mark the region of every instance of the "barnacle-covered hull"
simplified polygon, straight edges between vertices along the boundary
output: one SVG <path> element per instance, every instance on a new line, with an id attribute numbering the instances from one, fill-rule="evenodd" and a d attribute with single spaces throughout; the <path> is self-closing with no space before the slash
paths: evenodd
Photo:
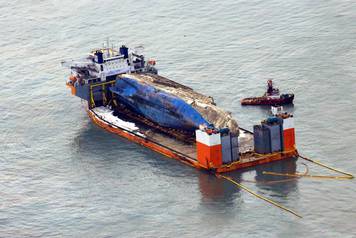
<path id="1" fill-rule="evenodd" d="M 119 76 L 119 78 L 128 78 L 143 85 L 149 85 L 153 87 L 157 90 L 163 93 L 174 96 L 182 100 L 202 116 L 208 123 L 213 124 L 217 128 L 229 128 L 230 132 L 235 135 L 239 135 L 239 128 L 237 122 L 233 119 L 231 114 L 217 107 L 212 97 L 206 96 L 195 91 L 191 88 L 168 79 L 159 75 L 152 74 L 146 73 L 132 73 L 130 74 L 124 74 Z"/>
<path id="2" fill-rule="evenodd" d="M 137 80 L 127 77 L 122 77 L 117 79 L 115 85 L 109 90 L 114 93 L 119 102 L 123 104 L 132 111 L 139 114 L 163 127 L 171 128 L 181 130 L 190 131 L 194 131 L 201 125 L 208 125 L 209 123 L 201 114 L 190 105 L 180 98 L 172 94 L 163 91 L 156 88 L 151 85 L 137 81 Z"/>

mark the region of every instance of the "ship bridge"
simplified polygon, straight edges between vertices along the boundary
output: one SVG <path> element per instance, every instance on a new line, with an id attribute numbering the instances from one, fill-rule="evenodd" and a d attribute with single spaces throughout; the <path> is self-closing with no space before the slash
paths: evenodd
<path id="1" fill-rule="evenodd" d="M 99 104 L 105 104 L 105 99 L 108 94 L 112 94 L 108 90 L 109 85 L 113 85 L 118 75 L 126 73 L 138 73 L 143 72 L 157 74 L 156 68 L 154 67 L 155 61 L 151 59 L 146 62 L 143 54 L 138 51 L 140 50 L 128 48 L 124 45 L 117 48 L 109 47 L 109 41 L 106 47 L 98 48 L 91 51 L 88 56 L 80 59 L 63 61 L 61 65 L 71 69 L 71 74 L 66 84 L 71 88 L 73 94 L 89 102 L 89 107 L 99 100 Z"/>

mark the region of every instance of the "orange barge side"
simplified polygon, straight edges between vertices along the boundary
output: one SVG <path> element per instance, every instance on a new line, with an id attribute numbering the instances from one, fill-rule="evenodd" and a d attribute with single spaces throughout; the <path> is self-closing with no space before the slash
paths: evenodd
<path id="1" fill-rule="evenodd" d="M 118 135 L 136 143 L 148 148 L 165 156 L 174 159 L 178 160 L 188 165 L 198 168 L 202 168 L 197 161 L 179 152 L 150 140 L 150 139 L 142 137 L 124 129 L 114 126 L 108 123 L 96 116 L 94 112 L 88 109 L 88 114 L 91 119 L 95 124 L 104 129 L 110 132 Z"/>
<path id="2" fill-rule="evenodd" d="M 141 136 L 132 132 L 111 124 L 112 123 L 107 122 L 96 115 L 96 113 L 91 110 L 87 110 L 88 114 L 90 118 L 95 124 L 104 129 L 150 149 L 163 155 L 170 158 L 175 159 L 183 163 L 198 169 L 214 170 L 214 171 L 219 173 L 228 172 L 243 168 L 254 166 L 279 160 L 287 159 L 297 157 L 298 153 L 295 146 L 293 150 L 268 154 L 259 154 L 252 152 L 242 153 L 240 156 L 240 160 L 229 164 L 224 164 L 217 168 L 212 168 L 206 167 L 198 162 L 197 159 L 185 153 L 180 152 L 174 148 L 164 145 L 153 140 L 149 138 Z"/>

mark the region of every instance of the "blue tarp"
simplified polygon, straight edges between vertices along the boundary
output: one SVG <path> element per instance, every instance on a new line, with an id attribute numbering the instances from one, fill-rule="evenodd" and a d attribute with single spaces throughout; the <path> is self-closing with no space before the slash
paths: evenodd
<path id="1" fill-rule="evenodd" d="M 199 127 L 199 125 L 204 124 L 209 125 L 209 123 L 192 107 L 180 98 L 157 89 L 150 85 L 145 84 L 129 78 L 121 78 L 116 80 L 115 86 L 111 87 L 110 90 L 117 95 L 120 102 L 133 111 L 164 127 L 193 131 Z"/>

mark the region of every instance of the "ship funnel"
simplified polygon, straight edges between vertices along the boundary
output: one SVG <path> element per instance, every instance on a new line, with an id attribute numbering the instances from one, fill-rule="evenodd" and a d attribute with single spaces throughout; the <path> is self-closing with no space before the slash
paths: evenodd
<path id="1" fill-rule="evenodd" d="M 100 51 L 96 51 L 95 54 L 97 61 L 97 63 L 101 64 L 104 63 L 103 57 L 103 53 Z"/>
<path id="2" fill-rule="evenodd" d="M 120 48 L 120 54 L 125 56 L 124 57 L 124 58 L 128 58 L 128 48 L 124 45 L 123 44 Z"/>

